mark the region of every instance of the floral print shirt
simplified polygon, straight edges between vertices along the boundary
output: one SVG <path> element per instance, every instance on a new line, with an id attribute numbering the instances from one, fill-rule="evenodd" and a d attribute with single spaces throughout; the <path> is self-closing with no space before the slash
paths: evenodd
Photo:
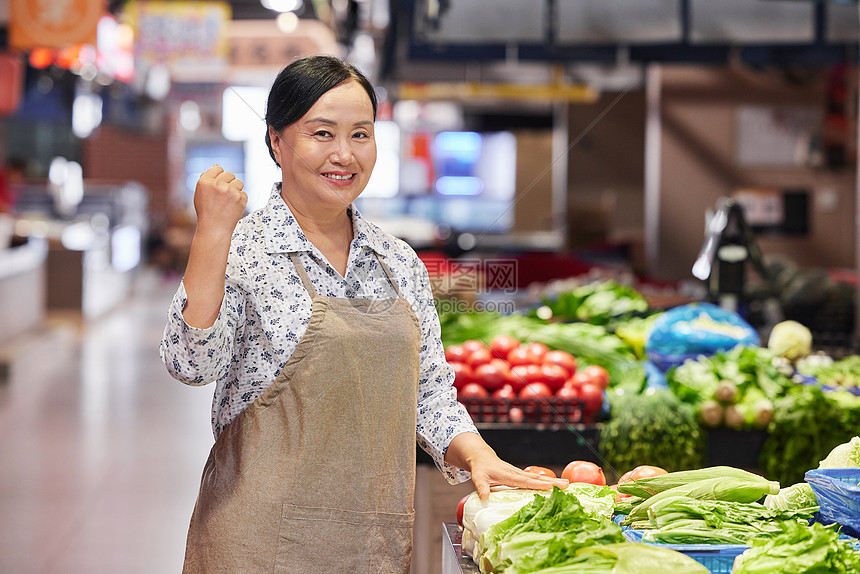
<path id="1" fill-rule="evenodd" d="M 311 300 L 290 259 L 289 253 L 297 253 L 318 295 L 352 298 L 385 299 L 397 296 L 376 256 L 389 267 L 401 293 L 414 310 L 421 328 L 420 361 L 416 432 L 418 444 L 430 455 L 451 485 L 470 479 L 468 472 L 443 462 L 449 442 L 461 432 L 478 432 L 465 408 L 456 400 L 452 370 L 445 360 L 438 319 L 425 266 L 406 243 L 390 235 L 363 218 L 357 209 L 351 208 L 354 233 L 343 278 L 305 236 L 280 194 L 280 184 L 275 185 L 267 205 L 243 218 L 233 233 L 227 264 L 225 293 L 216 322 L 206 330 L 189 326 L 181 315 L 188 297 L 181 283 L 168 310 L 168 320 L 160 346 L 160 355 L 171 376 L 188 385 L 215 384 L 212 412 L 213 431 L 216 437 L 274 381 L 301 339 L 311 316 Z"/>

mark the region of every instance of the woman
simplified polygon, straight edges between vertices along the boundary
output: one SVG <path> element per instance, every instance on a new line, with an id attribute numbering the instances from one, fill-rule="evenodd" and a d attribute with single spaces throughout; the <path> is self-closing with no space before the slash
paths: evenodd
<path id="1" fill-rule="evenodd" d="M 372 86 L 359 71 L 337 58 L 319 56 L 298 60 L 281 71 L 270 91 L 266 116 L 268 149 L 283 173 L 266 207 L 242 218 L 246 203 L 242 182 L 215 165 L 201 176 L 193 198 L 198 220 L 184 279 L 174 299 L 160 352 L 171 375 L 190 385 L 216 382 L 212 418 L 216 441 L 207 462 L 188 537 L 184 572 L 408 572 L 411 555 L 416 438 L 452 484 L 471 478 L 479 495 L 486 499 L 491 483 L 543 489 L 567 483 L 528 474 L 500 460 L 479 435 L 452 390 L 452 371 L 445 361 L 426 270 L 408 245 L 379 230 L 350 205 L 366 186 L 376 159 L 374 128 L 377 100 Z"/>

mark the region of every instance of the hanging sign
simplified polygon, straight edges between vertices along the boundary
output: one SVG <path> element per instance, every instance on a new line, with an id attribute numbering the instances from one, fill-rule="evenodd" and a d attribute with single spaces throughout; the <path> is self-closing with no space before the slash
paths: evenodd
<path id="1" fill-rule="evenodd" d="M 228 33 L 231 16 L 230 5 L 224 2 L 172 1 L 151 1 L 133 0 L 126 5 L 124 13 L 135 32 L 135 61 L 142 66 L 164 65 L 175 77 L 185 72 L 199 74 L 220 71 L 228 65 L 229 45 Z"/>
<path id="2" fill-rule="evenodd" d="M 98 21 L 105 12 L 106 1 L 102 0 L 9 0 L 9 44 L 11 48 L 25 51 L 35 48 L 61 48 L 75 44 L 96 44 Z"/>

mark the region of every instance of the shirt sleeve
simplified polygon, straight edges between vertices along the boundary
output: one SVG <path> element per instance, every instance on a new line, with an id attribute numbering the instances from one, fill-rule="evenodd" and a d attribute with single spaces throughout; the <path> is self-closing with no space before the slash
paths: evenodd
<path id="1" fill-rule="evenodd" d="M 449 484 L 457 484 L 471 479 L 470 473 L 444 461 L 446 451 L 453 438 L 463 432 L 479 433 L 470 416 L 463 405 L 457 401 L 453 385 L 454 375 L 453 370 L 444 358 L 444 349 L 440 338 L 441 330 L 438 315 L 434 304 L 427 269 L 415 255 L 414 268 L 416 292 L 416 312 L 421 328 L 420 367 L 418 394 L 418 409 L 417 442 L 433 459 L 437 467 L 444 475 Z"/>
<path id="2" fill-rule="evenodd" d="M 240 289 L 228 279 L 219 312 L 214 324 L 210 327 L 203 329 L 193 327 L 187 324 L 183 316 L 183 310 L 187 301 L 187 296 L 183 281 L 179 287 L 169 307 L 167 322 L 159 348 L 161 358 L 171 376 L 183 383 L 194 386 L 201 386 L 217 380 L 227 374 L 234 354 L 234 343 L 238 332 L 244 324 L 244 298 Z"/>

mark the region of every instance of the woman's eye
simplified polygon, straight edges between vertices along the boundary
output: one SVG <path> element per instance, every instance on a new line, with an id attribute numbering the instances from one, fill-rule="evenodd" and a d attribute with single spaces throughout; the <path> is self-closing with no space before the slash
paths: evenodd
<path id="1" fill-rule="evenodd" d="M 324 130 L 320 130 L 314 133 L 315 136 L 324 137 L 330 137 L 331 135 L 332 134 L 328 131 Z"/>
<path id="2" fill-rule="evenodd" d="M 355 134 L 352 136 L 358 139 L 363 139 L 368 138 L 371 136 L 368 134 L 363 132 L 359 132 Z"/>

